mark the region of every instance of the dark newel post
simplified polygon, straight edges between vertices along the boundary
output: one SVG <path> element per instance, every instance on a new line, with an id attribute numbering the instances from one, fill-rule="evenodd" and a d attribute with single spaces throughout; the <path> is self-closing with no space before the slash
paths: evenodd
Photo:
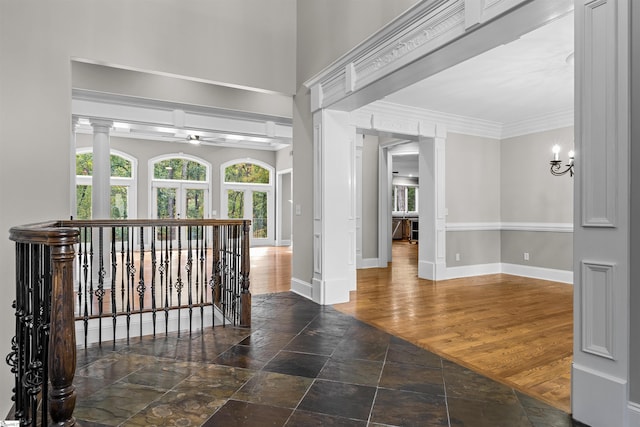
<path id="1" fill-rule="evenodd" d="M 49 370 L 51 389 L 49 396 L 50 416 L 55 426 L 75 426 L 75 420 L 72 415 L 75 407 L 76 395 L 73 380 L 76 367 L 76 343 L 73 306 L 73 271 L 74 249 L 72 244 L 65 241 L 60 244 L 52 247 L 52 269 L 51 320 L 49 350 Z"/>
<path id="2" fill-rule="evenodd" d="M 241 272 L 242 278 L 241 301 L 241 312 L 240 327 L 251 327 L 251 295 L 249 290 L 250 286 L 250 221 L 243 221 L 242 259 Z"/>

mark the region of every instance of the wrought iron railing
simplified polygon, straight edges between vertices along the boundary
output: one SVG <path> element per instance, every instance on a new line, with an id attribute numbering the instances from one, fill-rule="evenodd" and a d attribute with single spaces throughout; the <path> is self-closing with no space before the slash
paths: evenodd
<path id="1" fill-rule="evenodd" d="M 247 327 L 251 324 L 251 304 L 249 272 L 249 220 L 92 220 L 88 221 L 61 221 L 11 228 L 10 237 L 16 244 L 16 331 L 7 360 L 15 376 L 14 400 L 15 418 L 20 420 L 22 425 L 72 425 L 75 394 L 73 384 L 76 362 L 76 331 L 82 331 L 85 344 L 91 341 L 103 342 L 103 335 L 114 341 L 122 337 L 129 338 L 137 320 L 137 335 L 155 335 L 159 331 L 197 329 L 209 324 L 208 312 L 212 327 L 218 317 L 221 325 L 230 324 Z M 103 329 L 110 329 L 109 334 L 103 333 Z"/>

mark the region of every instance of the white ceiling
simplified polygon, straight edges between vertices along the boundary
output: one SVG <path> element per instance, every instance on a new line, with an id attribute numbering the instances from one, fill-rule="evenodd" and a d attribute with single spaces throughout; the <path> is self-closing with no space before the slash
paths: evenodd
<path id="1" fill-rule="evenodd" d="M 567 58 L 574 51 L 573 32 L 573 14 L 568 14 L 508 44 L 500 46 L 386 97 L 385 101 L 436 111 L 507 124 L 529 119 L 558 111 L 573 110 L 573 63 L 568 63 Z"/>
<path id="2" fill-rule="evenodd" d="M 574 73 L 573 62 L 566 59 L 574 52 L 573 29 L 573 13 L 552 22 L 510 43 L 493 49 L 386 97 L 387 102 L 499 123 L 506 125 L 524 121 L 558 112 L 572 111 L 574 107 Z M 412 163 L 403 155 L 402 163 L 407 168 L 398 172 L 401 177 L 417 171 L 417 156 Z"/>

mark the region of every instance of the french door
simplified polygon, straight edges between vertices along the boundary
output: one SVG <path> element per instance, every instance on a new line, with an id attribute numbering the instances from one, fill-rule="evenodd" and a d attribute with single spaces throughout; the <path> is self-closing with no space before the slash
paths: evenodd
<path id="1" fill-rule="evenodd" d="M 235 219 L 248 219 L 252 220 L 250 238 L 252 246 L 274 245 L 274 241 L 273 194 L 272 190 L 253 186 L 227 186 L 223 189 L 222 200 L 222 206 L 221 213 L 224 218 Z"/>
<path id="2" fill-rule="evenodd" d="M 156 219 L 203 219 L 208 218 L 209 194 L 209 190 L 207 184 L 191 183 L 163 182 L 154 182 L 152 187 L 153 193 L 153 211 L 152 216 Z M 178 237 L 178 231 L 176 226 L 165 230 L 159 230 L 158 238 L 177 241 Z M 186 238 L 186 230 L 181 230 L 181 237 Z"/>

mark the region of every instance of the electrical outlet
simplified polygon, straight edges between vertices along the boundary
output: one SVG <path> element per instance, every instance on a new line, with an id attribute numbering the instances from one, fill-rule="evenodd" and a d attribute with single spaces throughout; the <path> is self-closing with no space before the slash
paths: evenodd
<path id="1" fill-rule="evenodd" d="M 523 255 L 523 257 L 525 261 L 529 261 L 529 253 L 527 252 L 526 251 Z"/>
<path id="2" fill-rule="evenodd" d="M 300 204 L 296 204 L 295 207 L 295 214 L 299 216 L 300 214 L 301 216 L 301 206 Z"/>
<path id="3" fill-rule="evenodd" d="M 455 255 L 455 259 L 456 261 L 460 261 L 461 260 L 460 253 L 456 253 Z"/>

